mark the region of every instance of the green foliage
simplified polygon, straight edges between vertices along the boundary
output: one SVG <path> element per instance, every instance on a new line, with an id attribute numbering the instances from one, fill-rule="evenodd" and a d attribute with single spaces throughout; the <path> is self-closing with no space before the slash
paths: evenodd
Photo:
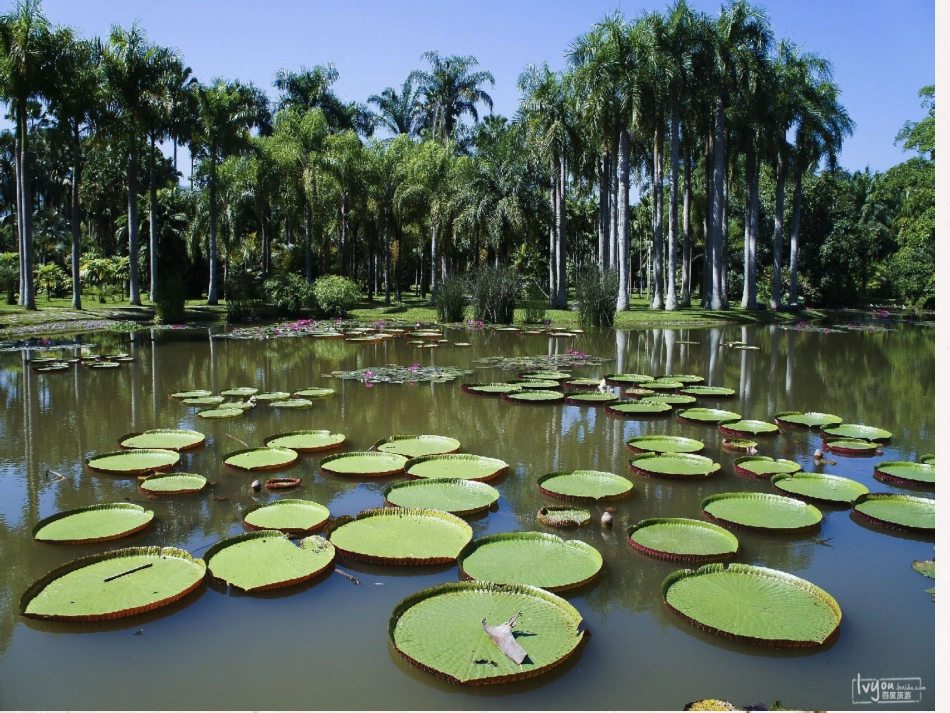
<path id="1" fill-rule="evenodd" d="M 35 279 L 45 293 L 48 301 L 55 297 L 63 296 L 70 285 L 70 280 L 69 276 L 62 267 L 55 263 L 47 263 L 36 268 L 35 273 Z"/>
<path id="2" fill-rule="evenodd" d="M 266 302 L 277 308 L 281 314 L 296 316 L 300 314 L 309 306 L 310 288 L 301 276 L 293 274 L 280 274 L 264 282 L 264 297 Z"/>
<path id="3" fill-rule="evenodd" d="M 227 315 L 228 321 L 238 321 L 252 318 L 257 315 L 263 305 L 261 280 L 258 274 L 252 270 L 232 269 L 225 287 L 225 291 L 227 302 Z"/>
<path id="4" fill-rule="evenodd" d="M 359 303 L 361 295 L 359 288 L 353 280 L 345 277 L 334 275 L 325 275 L 315 281 L 311 287 L 312 297 L 318 310 L 326 316 L 341 317 L 346 317 L 349 311 Z"/>
<path id="5" fill-rule="evenodd" d="M 607 270 L 602 275 L 596 267 L 589 267 L 584 270 L 579 277 L 577 285 L 577 290 L 579 321 L 582 326 L 589 327 L 609 327 L 613 326 L 616 311 L 616 303 L 619 285 L 619 278 L 613 270 Z"/>
<path id="6" fill-rule="evenodd" d="M 108 296 L 114 301 L 123 295 L 123 284 L 129 277 L 129 258 L 116 256 L 111 258 L 93 257 L 84 257 L 80 264 L 80 274 L 84 284 L 88 285 L 96 291 L 99 303 L 105 303 Z"/>
<path id="7" fill-rule="evenodd" d="M 454 277 L 445 281 L 440 287 L 435 296 L 435 305 L 438 322 L 459 322 L 464 319 L 467 302 L 466 290 L 467 284 L 463 278 Z"/>
<path id="8" fill-rule="evenodd" d="M 514 312 L 516 301 L 521 293 L 520 279 L 516 271 L 508 267 L 497 267 L 485 265 L 476 270 L 470 282 L 472 311 L 472 316 L 475 320 L 493 324 L 511 324 L 514 319 Z"/>
<path id="9" fill-rule="evenodd" d="M 0 256 L 0 291 L 5 292 L 7 304 L 12 305 L 16 303 L 16 292 L 18 288 L 19 266 L 19 255 L 16 253 L 2 253 Z"/>
<path id="10" fill-rule="evenodd" d="M 184 280 L 179 274 L 169 274 L 160 279 L 156 291 L 155 318 L 158 323 L 165 324 L 181 324 L 186 320 L 185 305 L 187 295 L 187 288 Z"/>
<path id="11" fill-rule="evenodd" d="M 524 306 L 524 322 L 528 324 L 539 324 L 545 321 L 547 310 L 547 297 L 538 285 L 534 283 L 530 283 L 525 287 L 524 294 L 525 299 Z"/>

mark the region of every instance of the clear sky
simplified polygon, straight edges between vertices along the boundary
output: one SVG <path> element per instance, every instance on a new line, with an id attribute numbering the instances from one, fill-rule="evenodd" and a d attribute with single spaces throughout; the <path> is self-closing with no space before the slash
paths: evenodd
<path id="1" fill-rule="evenodd" d="M 473 55 L 497 80 L 490 91 L 496 113 L 511 117 L 518 105 L 517 76 L 527 64 L 547 61 L 554 70 L 565 67 L 564 54 L 571 41 L 607 13 L 619 9 L 629 18 L 645 10 L 664 10 L 666 0 L 480 0 L 465 3 L 449 0 L 364 0 L 360 2 L 331 2 L 324 0 L 166 0 L 148 3 L 137 0 L 43 0 L 44 11 L 53 23 L 73 26 L 86 36 L 106 36 L 112 23 L 127 26 L 137 19 L 153 42 L 177 48 L 200 81 L 219 76 L 253 82 L 273 94 L 273 72 L 333 61 L 340 74 L 335 90 L 344 99 L 361 101 L 389 86 L 398 87 L 412 69 L 426 67 L 419 55 L 432 48 L 443 54 Z M 843 168 L 884 170 L 910 156 L 892 143 L 904 120 L 923 117 L 917 90 L 935 81 L 935 21 L 933 0 L 765 0 L 759 3 L 769 14 L 778 38 L 787 37 L 832 60 L 843 103 L 858 127 L 846 142 L 840 159 Z M 693 0 L 694 8 L 716 14 L 721 3 L 713 0 Z M 11 0 L 0 0 L 0 8 L 12 7 Z"/>

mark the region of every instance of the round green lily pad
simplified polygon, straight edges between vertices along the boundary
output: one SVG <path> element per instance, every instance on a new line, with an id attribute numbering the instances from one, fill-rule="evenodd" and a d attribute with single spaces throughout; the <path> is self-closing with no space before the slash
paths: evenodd
<path id="1" fill-rule="evenodd" d="M 722 445 L 726 450 L 749 453 L 754 453 L 757 446 L 757 442 L 749 439 L 740 439 L 730 438 L 722 440 Z"/>
<path id="2" fill-rule="evenodd" d="M 518 392 L 522 390 L 520 385 L 516 383 L 489 383 L 477 384 L 473 383 L 471 384 L 462 384 L 461 388 L 463 392 L 474 394 L 492 396 L 496 396 Z"/>
<path id="3" fill-rule="evenodd" d="M 573 505 L 554 505 L 541 507 L 537 514 L 538 521 L 550 527 L 573 527 L 582 526 L 588 524 L 591 519 L 591 515 L 590 511 Z"/>
<path id="4" fill-rule="evenodd" d="M 271 392 L 260 393 L 255 396 L 256 400 L 262 402 L 270 402 L 289 399 L 291 393 L 282 391 L 275 391 Z"/>
<path id="5" fill-rule="evenodd" d="M 157 449 L 177 451 L 188 450 L 202 445 L 205 440 L 204 434 L 193 430 L 175 429 L 156 429 L 138 433 L 132 433 L 122 437 L 118 443 L 122 448 L 135 449 Z"/>
<path id="6" fill-rule="evenodd" d="M 410 663 L 451 682 L 478 685 L 517 681 L 542 674 L 566 660 L 580 645 L 583 635 L 579 628 L 583 619 L 574 607 L 556 595 L 535 587 L 493 584 L 488 582 L 459 582 L 436 586 L 413 594 L 397 604 L 389 620 L 389 639 L 395 651 Z M 508 622 L 515 614 L 519 615 L 511 627 L 519 648 L 526 654 L 519 665 L 504 653 L 486 631 L 485 626 L 497 626 Z M 516 636 L 522 632 L 530 635 Z"/>
<path id="7" fill-rule="evenodd" d="M 670 374 L 657 377 L 657 380 L 672 381 L 677 381 L 683 383 L 684 385 L 697 384 L 703 383 L 705 380 L 704 376 L 692 374 Z"/>
<path id="8" fill-rule="evenodd" d="M 34 366 L 33 369 L 38 373 L 54 373 L 67 371 L 70 367 L 70 363 L 63 363 L 55 362 L 42 366 Z"/>
<path id="9" fill-rule="evenodd" d="M 224 457 L 224 464 L 230 467 L 250 471 L 267 470 L 280 468 L 295 464 L 299 457 L 297 452 L 288 448 L 276 448 L 265 447 L 244 449 L 229 454 Z"/>
<path id="10" fill-rule="evenodd" d="M 882 480 L 901 484 L 934 485 L 935 481 L 935 465 L 905 461 L 887 461 L 879 463 L 875 466 L 875 474 Z"/>
<path id="11" fill-rule="evenodd" d="M 773 486 L 784 494 L 809 500 L 842 504 L 851 504 L 860 496 L 867 493 L 868 489 L 859 482 L 843 477 L 825 474 L 806 472 L 798 472 L 793 474 L 783 473 L 774 475 L 771 479 Z"/>
<path id="12" fill-rule="evenodd" d="M 528 390 L 532 391 L 541 390 L 549 390 L 558 388 L 561 384 L 558 380 L 526 380 L 512 383 L 521 387 L 521 390 Z"/>
<path id="13" fill-rule="evenodd" d="M 376 452 L 350 452 L 321 458 L 320 467 L 321 472 L 342 476 L 357 477 L 382 477 L 402 474 L 406 466 L 408 459 L 400 454 Z"/>
<path id="14" fill-rule="evenodd" d="M 464 578 L 506 584 L 520 584 L 540 587 L 552 591 L 561 591 L 581 586 L 593 580 L 602 568 L 603 560 L 599 552 L 588 544 L 575 540 L 566 541 L 554 534 L 534 532 L 512 532 L 492 535 L 475 540 L 463 549 L 458 558 L 460 572 Z"/>
<path id="15" fill-rule="evenodd" d="M 289 399 L 272 400 L 269 405 L 273 408 L 288 409 L 301 409 L 310 408 L 314 405 L 309 399 L 301 398 L 287 398 Z"/>
<path id="16" fill-rule="evenodd" d="M 826 449 L 836 454 L 849 455 L 862 455 L 866 456 L 875 455 L 880 448 L 880 444 L 864 440 L 856 439 L 838 439 L 826 441 L 822 444 Z"/>
<path id="17" fill-rule="evenodd" d="M 663 379 L 653 380 L 654 381 L 643 382 L 637 386 L 640 388 L 656 391 L 671 391 L 680 389 L 684 387 L 683 382 L 672 380 Z"/>
<path id="18" fill-rule="evenodd" d="M 810 412 L 787 411 L 774 414 L 774 419 L 778 422 L 784 425 L 790 425 L 801 426 L 809 428 L 823 428 L 827 426 L 833 426 L 842 423 L 843 419 L 840 417 L 832 414 L 817 412 Z"/>
<path id="19" fill-rule="evenodd" d="M 594 389 L 598 388 L 602 381 L 601 379 L 593 378 L 575 378 L 563 382 L 566 387 L 577 389 Z"/>
<path id="20" fill-rule="evenodd" d="M 688 453 L 662 453 L 646 452 L 634 456 L 629 462 L 631 469 L 642 476 L 676 479 L 682 479 L 705 478 L 714 475 L 720 468 L 719 464 L 706 457 Z"/>
<path id="21" fill-rule="evenodd" d="M 621 401 L 605 405 L 605 411 L 613 415 L 629 417 L 638 417 L 643 418 L 666 415 L 672 411 L 672 406 L 666 403 L 648 402 L 641 400 L 636 400 L 632 401 Z"/>
<path id="22" fill-rule="evenodd" d="M 785 459 L 774 459 L 767 456 L 756 455 L 754 456 L 744 456 L 734 460 L 733 465 L 736 473 L 750 477 L 765 478 L 770 478 L 774 475 L 782 473 L 795 473 L 801 470 L 801 466 L 796 462 Z"/>
<path id="23" fill-rule="evenodd" d="M 704 449 L 704 444 L 700 441 L 685 437 L 662 435 L 654 435 L 650 436 L 638 436 L 630 438 L 626 442 L 627 447 L 638 453 L 650 452 L 661 453 L 698 453 Z"/>
<path id="24" fill-rule="evenodd" d="M 711 523 L 687 518 L 652 518 L 641 521 L 627 531 L 628 540 L 633 547 L 640 551 L 653 556 L 665 559 L 687 561 L 705 561 L 733 556 L 738 550 L 739 543 L 736 537 L 727 530 Z"/>
<path id="25" fill-rule="evenodd" d="M 187 390 L 185 391 L 176 392 L 171 394 L 171 398 L 181 399 L 211 397 L 213 392 L 209 390 Z"/>
<path id="26" fill-rule="evenodd" d="M 39 521 L 33 529 L 33 536 L 36 541 L 64 544 L 85 544 L 118 539 L 142 531 L 151 525 L 154 516 L 154 512 L 134 503 L 112 503 L 91 506 L 58 513 Z"/>
<path id="27" fill-rule="evenodd" d="M 655 380 L 652 376 L 640 374 L 623 373 L 621 374 L 610 374 L 606 375 L 605 379 L 608 384 L 618 386 L 635 385 Z"/>
<path id="28" fill-rule="evenodd" d="M 838 630 L 842 615 L 839 605 L 828 593 L 807 581 L 787 573 L 760 567 L 734 563 L 727 567 L 715 562 L 695 570 L 680 570 L 667 577 L 662 586 L 664 600 L 676 612 L 695 625 L 707 631 L 749 643 L 793 647 L 818 646 L 826 642 Z"/>
<path id="29" fill-rule="evenodd" d="M 229 585 L 248 592 L 255 592 L 290 586 L 315 578 L 334 564 L 335 548 L 323 538 L 315 536 L 309 537 L 296 544 L 281 533 L 269 529 L 258 532 L 247 533 L 225 539 L 209 548 L 204 558 L 211 575 Z"/>
<path id="30" fill-rule="evenodd" d="M 185 495 L 199 492 L 207 486 L 208 482 L 204 476 L 191 473 L 160 473 L 147 477 L 139 483 L 139 488 L 146 493 L 153 495 Z"/>
<path id="31" fill-rule="evenodd" d="M 293 396 L 297 398 L 325 398 L 333 396 L 336 393 L 334 389 L 323 387 L 308 387 L 294 392 Z"/>
<path id="32" fill-rule="evenodd" d="M 590 470 L 574 470 L 576 471 L 556 472 L 541 476 L 537 481 L 540 492 L 555 498 L 583 501 L 592 501 L 611 500 L 624 497 L 629 494 L 634 484 L 626 478 L 609 472 Z"/>
<path id="33" fill-rule="evenodd" d="M 521 374 L 520 378 L 528 381 L 545 380 L 564 381 L 571 378 L 571 374 L 566 372 L 550 371 L 536 371 Z"/>
<path id="34" fill-rule="evenodd" d="M 206 419 L 227 419 L 239 417 L 244 414 L 244 410 L 241 408 L 229 408 L 210 409 L 198 412 L 196 416 Z"/>
<path id="35" fill-rule="evenodd" d="M 236 387 L 221 391 L 219 394 L 226 397 L 235 397 L 244 398 L 256 395 L 259 391 L 259 389 L 252 387 Z"/>
<path id="36" fill-rule="evenodd" d="M 330 540 L 343 555 L 359 560 L 384 564 L 407 565 L 425 565 L 452 562 L 458 557 L 462 549 L 472 539 L 472 529 L 464 520 L 446 512 L 419 508 L 382 508 L 360 512 L 357 518 L 339 526 L 330 533 Z"/>
<path id="37" fill-rule="evenodd" d="M 276 434 L 268 437 L 264 442 L 267 447 L 289 448 L 300 453 L 320 452 L 338 447 L 344 443 L 345 439 L 344 434 L 334 434 L 327 430 L 305 430 Z"/>
<path id="38" fill-rule="evenodd" d="M 870 441 L 879 441 L 891 438 L 892 433 L 884 429 L 856 424 L 841 424 L 833 427 L 826 427 L 822 429 L 822 434 L 827 440 L 838 439 L 860 439 Z"/>
<path id="39" fill-rule="evenodd" d="M 716 424 L 726 421 L 738 420 L 741 419 L 741 415 L 733 412 L 719 409 L 695 408 L 681 410 L 677 410 L 676 414 L 678 418 L 683 420 L 703 423 Z"/>
<path id="40" fill-rule="evenodd" d="M 718 397 L 723 398 L 730 397 L 735 395 L 735 390 L 730 388 L 718 386 L 688 386 L 681 389 L 681 393 L 703 398 L 713 398 Z"/>
<path id="41" fill-rule="evenodd" d="M 72 621 L 102 621 L 148 612 L 177 601 L 196 589 L 203 581 L 206 570 L 205 562 L 178 548 L 134 547 L 105 552 L 77 559 L 53 570 L 30 586 L 20 600 L 20 611 L 25 616 L 41 619 Z"/>
<path id="42" fill-rule="evenodd" d="M 520 403 L 551 403 L 563 401 L 566 396 L 560 392 L 545 390 L 526 390 L 520 392 L 502 395 L 503 399 Z"/>
<path id="43" fill-rule="evenodd" d="M 236 401 L 226 401 L 219 405 L 219 409 L 235 409 L 245 411 L 253 408 L 257 405 L 255 402 L 250 400 L 246 401 L 234 400 Z M 201 415 L 208 412 L 199 412 L 199 415 Z"/>
<path id="44" fill-rule="evenodd" d="M 671 405 L 690 405 L 696 403 L 697 399 L 693 396 L 680 393 L 660 394 L 651 394 L 642 397 L 641 401 L 647 403 L 659 403 Z"/>
<path id="45" fill-rule="evenodd" d="M 159 449 L 136 449 L 98 455 L 86 460 L 86 465 L 92 470 L 111 474 L 126 475 L 144 474 L 153 471 L 166 470 L 175 466 L 180 460 L 180 456 L 177 452 Z"/>
<path id="46" fill-rule="evenodd" d="M 926 455 L 921 455 L 918 459 L 919 462 L 924 464 L 931 465 L 935 465 L 935 454 L 924 454 Z"/>
<path id="47" fill-rule="evenodd" d="M 774 435 L 778 433 L 778 427 L 774 424 L 763 421 L 751 419 L 742 419 L 740 420 L 723 422 L 719 424 L 718 429 L 722 434 L 734 436 L 754 435 L 758 436 L 763 435 Z"/>
<path id="48" fill-rule="evenodd" d="M 506 472 L 509 464 L 499 459 L 471 454 L 445 454 L 443 455 L 426 456 L 409 460 L 405 467 L 407 478 L 453 478 L 478 481 L 488 481 L 500 476 Z"/>
<path id="49" fill-rule="evenodd" d="M 646 388 L 642 388 L 638 386 L 628 388 L 624 389 L 623 394 L 628 396 L 641 397 L 651 395 L 656 395 L 656 391 Z"/>
<path id="50" fill-rule="evenodd" d="M 713 494 L 702 501 L 701 506 L 705 515 L 714 520 L 728 525 L 751 530 L 795 532 L 816 527 L 821 523 L 822 513 L 814 506 L 793 498 L 771 494 L 747 492 Z"/>
<path id="51" fill-rule="evenodd" d="M 615 394 L 595 391 L 584 392 L 567 395 L 565 399 L 566 403 L 573 405 L 590 405 L 611 403 L 619 400 L 619 396 Z"/>
<path id="52" fill-rule="evenodd" d="M 184 405 L 195 407 L 199 407 L 216 406 L 222 403 L 226 399 L 222 396 L 204 396 L 206 397 L 184 398 L 179 401 Z"/>
<path id="53" fill-rule="evenodd" d="M 895 494 L 869 493 L 858 498 L 853 505 L 853 512 L 863 518 L 881 526 L 920 532 L 933 532 L 935 528 L 935 501 L 931 499 Z"/>
<path id="54" fill-rule="evenodd" d="M 472 514 L 489 509 L 499 499 L 499 492 L 494 488 L 480 481 L 446 478 L 411 480 L 392 484 L 383 491 L 388 505 L 407 508 L 423 508 L 448 512 L 459 516 Z"/>
<path id="55" fill-rule="evenodd" d="M 395 453 L 410 458 L 415 458 L 430 455 L 448 454 L 456 452 L 461 446 L 460 442 L 453 438 L 437 435 L 393 435 L 374 444 L 374 448 L 378 451 L 388 453 Z"/>
<path id="56" fill-rule="evenodd" d="M 283 498 L 264 505 L 256 506 L 244 512 L 243 523 L 245 527 L 255 530 L 277 530 L 290 535 L 297 535 L 315 532 L 326 523 L 330 516 L 329 510 L 319 503 L 307 500 Z"/>

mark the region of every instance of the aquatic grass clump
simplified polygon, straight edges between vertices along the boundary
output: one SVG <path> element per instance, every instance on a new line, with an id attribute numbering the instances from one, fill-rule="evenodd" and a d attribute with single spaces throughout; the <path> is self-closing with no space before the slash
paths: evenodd
<path id="1" fill-rule="evenodd" d="M 617 306 L 617 299 L 619 287 L 619 278 L 615 271 L 607 270 L 602 273 L 595 267 L 588 267 L 581 272 L 578 278 L 576 292 L 578 303 L 578 319 L 580 324 L 585 327 L 613 327 Z"/>
<path id="2" fill-rule="evenodd" d="M 460 322 L 464 319 L 466 307 L 468 303 L 467 292 L 467 283 L 463 278 L 455 277 L 448 279 L 440 285 L 434 296 L 436 315 L 439 322 Z"/>
<path id="3" fill-rule="evenodd" d="M 472 319 L 489 324 L 513 324 L 516 302 L 522 291 L 521 281 L 516 271 L 508 267 L 498 267 L 484 264 L 475 271 L 470 281 Z"/>

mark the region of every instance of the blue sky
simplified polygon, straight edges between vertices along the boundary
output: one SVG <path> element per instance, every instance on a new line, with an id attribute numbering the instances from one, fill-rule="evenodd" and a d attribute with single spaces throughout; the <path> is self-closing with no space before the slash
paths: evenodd
<path id="1" fill-rule="evenodd" d="M 631 18 L 645 10 L 663 10 L 668 2 L 651 0 L 478 0 L 466 3 L 431 0 L 364 0 L 358 3 L 332 3 L 325 0 L 166 0 L 148 3 L 131 0 L 43 0 L 44 9 L 51 22 L 72 26 L 88 37 L 106 36 L 112 23 L 126 26 L 137 19 L 153 42 L 177 48 L 201 82 L 217 76 L 251 81 L 272 93 L 273 74 L 279 67 L 293 69 L 333 61 L 341 76 L 334 89 L 344 98 L 361 101 L 388 86 L 399 86 L 412 69 L 424 67 L 419 55 L 432 48 L 444 54 L 473 55 L 497 80 L 490 92 L 496 113 L 511 117 L 518 105 L 517 76 L 527 64 L 546 61 L 555 69 L 562 68 L 568 43 L 609 12 L 618 9 Z M 788 37 L 831 60 L 845 105 L 858 127 L 842 151 L 841 166 L 850 169 L 884 170 L 910 156 L 892 143 L 904 120 L 923 117 L 917 92 L 921 86 L 934 83 L 935 18 L 933 0 L 772 0 L 759 3 L 770 15 L 777 37 Z M 718 13 L 719 1 L 693 0 L 695 9 Z"/>

